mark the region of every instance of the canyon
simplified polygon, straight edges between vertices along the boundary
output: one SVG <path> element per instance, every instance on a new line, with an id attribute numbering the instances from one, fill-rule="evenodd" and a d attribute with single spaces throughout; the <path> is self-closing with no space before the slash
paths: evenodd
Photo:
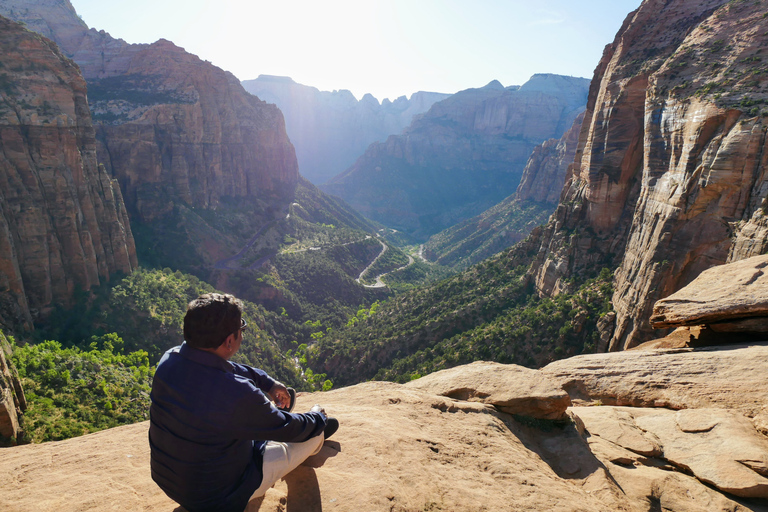
<path id="1" fill-rule="evenodd" d="M 465 90 L 435 104 L 399 135 L 389 137 L 385 142 L 372 144 L 353 166 L 320 187 L 323 191 L 340 197 L 367 217 L 422 240 L 448 227 L 481 213 L 513 193 L 519 183 L 528 158 L 534 147 L 550 138 L 559 138 L 571 125 L 585 103 L 588 83 L 585 79 L 547 74 L 534 75 L 524 85 L 505 87 L 496 80 L 481 88 Z"/>
<path id="2" fill-rule="evenodd" d="M 527 237 L 534 228 L 546 222 L 558 203 L 569 166 L 575 158 L 579 133 L 585 113 L 581 113 L 560 139 L 550 139 L 533 149 L 524 169 L 521 180 L 514 194 L 477 216 L 450 227 L 430 237 L 424 245 L 424 255 L 431 261 L 452 267 L 463 268 L 481 261 L 511 246 Z"/>
<path id="3" fill-rule="evenodd" d="M 411 123 L 413 117 L 426 111 L 436 102 L 448 98 L 449 94 L 421 91 L 413 93 L 410 98 L 402 96 L 392 101 L 385 99 L 381 102 L 368 93 L 358 100 L 347 90 L 331 91 L 320 91 L 316 88 L 296 83 L 291 78 L 267 75 L 260 75 L 257 79 L 241 81 L 245 90 L 270 103 L 274 103 L 282 112 L 285 118 L 286 130 L 295 148 L 301 174 L 314 184 L 322 184 L 351 166 L 370 144 L 384 141 L 389 136 L 398 134 Z"/>

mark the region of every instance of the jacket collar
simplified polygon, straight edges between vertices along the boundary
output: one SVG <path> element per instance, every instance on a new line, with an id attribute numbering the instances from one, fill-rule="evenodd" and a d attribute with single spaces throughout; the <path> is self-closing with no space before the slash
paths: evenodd
<path id="1" fill-rule="evenodd" d="M 189 346 L 186 342 L 183 342 L 178 351 L 179 355 L 190 361 L 200 364 L 218 369 L 230 373 L 234 373 L 233 365 L 228 361 L 223 359 L 215 354 Z"/>

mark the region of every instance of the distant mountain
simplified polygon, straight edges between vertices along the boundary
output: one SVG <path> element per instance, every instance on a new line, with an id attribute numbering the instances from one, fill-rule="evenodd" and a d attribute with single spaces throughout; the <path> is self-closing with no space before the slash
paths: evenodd
<path id="1" fill-rule="evenodd" d="M 585 106 L 589 80 L 550 74 L 538 74 L 520 87 L 504 87 L 496 80 L 481 88 L 462 91 L 436 104 L 426 113 L 420 116 L 400 135 L 390 137 L 385 143 L 373 143 L 353 166 L 320 188 L 342 198 L 367 217 L 422 239 L 487 210 L 515 191 L 528 158 L 535 147 L 546 140 L 562 136 Z"/>
<path id="2" fill-rule="evenodd" d="M 347 90 L 329 92 L 297 83 L 288 77 L 261 75 L 256 79 L 241 81 L 244 89 L 267 102 L 276 104 L 284 114 L 287 133 L 295 147 L 300 173 L 315 184 L 323 183 L 351 166 L 372 142 L 385 141 L 388 136 L 399 133 L 410 124 L 415 115 L 425 112 L 436 102 L 448 98 L 449 94 L 422 91 L 414 93 L 409 100 L 404 95 L 392 102 L 385 98 L 381 103 L 368 93 L 359 101 Z"/>
<path id="3" fill-rule="evenodd" d="M 536 227 L 545 223 L 557 205 L 569 165 L 574 162 L 580 129 L 584 118 L 583 112 L 577 117 L 572 126 L 560 139 L 550 139 L 534 149 L 525 167 L 521 181 L 515 193 L 479 215 L 432 236 L 424 246 L 424 255 L 430 260 L 446 266 L 465 268 L 511 246 L 524 238 Z"/>

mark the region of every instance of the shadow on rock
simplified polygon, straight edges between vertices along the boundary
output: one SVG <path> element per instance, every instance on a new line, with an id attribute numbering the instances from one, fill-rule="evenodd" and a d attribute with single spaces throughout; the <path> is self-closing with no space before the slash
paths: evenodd
<path id="1" fill-rule="evenodd" d="M 286 512 L 322 512 L 321 494 L 315 468 L 322 467 L 327 459 L 336 456 L 341 450 L 340 443 L 333 441 L 326 441 L 318 454 L 308 458 L 305 462 L 283 478 L 287 489 L 286 494 L 278 500 Z M 251 499 L 244 512 L 258 512 L 264 502 L 265 496 Z M 176 512 L 183 512 L 183 510 L 177 510 Z"/>
<path id="2" fill-rule="evenodd" d="M 505 423 L 513 434 L 522 442 L 525 447 L 539 455 L 561 479 L 584 479 L 601 469 L 605 470 L 604 466 L 594 455 L 574 422 L 570 419 L 558 421 L 536 419 L 523 416 L 516 416 L 503 415 Z"/>

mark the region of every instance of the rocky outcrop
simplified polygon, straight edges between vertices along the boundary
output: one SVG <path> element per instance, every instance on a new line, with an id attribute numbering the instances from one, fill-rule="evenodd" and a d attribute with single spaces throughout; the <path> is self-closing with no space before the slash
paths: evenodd
<path id="1" fill-rule="evenodd" d="M 0 14 L 11 15 L 52 38 L 80 67 L 88 83 L 88 98 L 96 125 L 99 159 L 120 183 L 132 219 L 148 222 L 171 211 L 175 202 L 197 208 L 216 208 L 223 196 L 268 200 L 285 197 L 294 190 L 299 177 L 294 150 L 285 132 L 283 117 L 278 109 L 245 92 L 236 77 L 162 39 L 152 44 L 133 45 L 86 27 L 77 17 L 68 0 L 4 0 L 0 5 Z"/>
<path id="2" fill-rule="evenodd" d="M 613 304 L 617 316 L 610 342 L 610 350 L 625 349 L 657 336 L 648 322 L 655 301 L 679 289 L 711 266 L 759 254 L 766 246 L 763 204 L 768 188 L 766 173 L 765 129 L 761 106 L 768 96 L 763 90 L 768 78 L 761 68 L 761 49 L 766 46 L 768 34 L 764 10 L 756 4 L 718 0 L 645 0 L 638 10 L 630 14 L 599 64 L 591 87 L 574 168 L 567 181 L 559 207 L 539 237 L 540 251 L 532 273 L 538 291 L 545 295 L 557 294 L 605 267 L 615 270 Z"/>
<path id="3" fill-rule="evenodd" d="M 579 133 L 584 116 L 583 112 L 578 115 L 570 129 L 559 139 L 550 139 L 534 148 L 523 171 L 521 181 L 515 193 L 481 214 L 433 235 L 424 245 L 424 255 L 429 259 L 445 266 L 464 267 L 477 263 L 521 241 L 536 227 L 545 223 L 557 205 L 569 165 L 573 163 L 576 153 Z"/>
<path id="4" fill-rule="evenodd" d="M 588 83 L 585 79 L 552 75 L 535 75 L 521 87 L 505 87 L 495 81 L 482 88 L 463 91 L 433 105 L 428 112 L 420 116 L 399 136 L 392 136 L 383 143 L 372 144 L 353 166 L 321 187 L 325 191 L 339 196 L 368 217 L 421 238 L 425 238 L 484 211 L 501 201 L 516 189 L 528 158 L 535 147 L 549 138 L 559 138 L 571 125 L 584 104 Z"/>
<path id="5" fill-rule="evenodd" d="M 504 412 L 542 419 L 560 420 L 566 418 L 566 410 L 571 404 L 570 396 L 561 388 L 542 376 L 540 372 L 519 366 L 480 361 L 467 365 L 439 371 L 408 383 L 408 387 L 463 401 L 475 401 L 492 405 Z"/>
<path id="6" fill-rule="evenodd" d="M 54 43 L 2 17 L 0 22 L 0 188 L 0 321 L 8 328 L 30 327 L 33 320 L 56 305 L 71 306 L 76 288 L 88 290 L 118 272 L 127 273 L 137 266 L 135 248 L 120 187 L 97 162 L 95 135 L 86 99 L 86 85 L 75 64 L 61 54 Z"/>
<path id="7" fill-rule="evenodd" d="M 690 284 L 668 297 L 657 302 L 654 306 L 651 322 L 654 328 L 705 325 L 718 332 L 736 332 L 768 335 L 768 278 L 765 273 L 768 266 L 768 255 L 754 257 L 728 264 L 714 267 L 704 271 Z"/>
<path id="8" fill-rule="evenodd" d="M 284 114 L 287 133 L 296 150 L 296 155 L 301 174 L 315 184 L 323 183 L 350 167 L 371 143 L 385 141 L 388 136 L 398 134 L 411 123 L 414 116 L 426 112 L 435 102 L 448 98 L 449 94 L 420 91 L 412 94 L 410 99 L 402 96 L 393 101 L 386 99 L 381 102 L 368 93 L 359 101 L 347 90 L 329 92 L 297 83 L 288 77 L 261 75 L 256 79 L 241 81 L 245 90 L 268 102 L 276 104 Z"/>
<path id="9" fill-rule="evenodd" d="M 0 331 L 0 446 L 17 443 L 20 433 L 19 418 L 26 408 L 26 400 L 18 373 L 10 361 L 11 347 L 4 334 Z"/>
<path id="10" fill-rule="evenodd" d="M 247 507 L 248 512 L 280 510 L 440 510 L 672 511 L 764 511 L 768 506 L 767 474 L 768 440 L 760 430 L 768 414 L 763 408 L 768 392 L 763 369 L 768 361 L 768 346 L 763 345 L 723 350 L 654 350 L 583 356 L 559 361 L 539 371 L 483 362 L 440 372 L 405 385 L 373 381 L 324 393 L 299 394 L 296 410 L 305 410 L 317 401 L 340 420 L 341 428 L 321 451 Z M 83 511 L 103 509 L 109 503 L 120 503 L 123 510 L 172 510 L 175 506 L 150 479 L 146 422 L 62 441 L 7 449 L 0 460 L 0 477 L 5 483 L 0 499 L 0 507 L 11 512 L 31 510 Z M 562 386 L 582 405 L 570 408 L 564 421 L 525 418 L 501 410 L 517 399 L 563 395 Z M 618 384 L 623 402 L 637 404 L 636 408 L 608 405 L 606 393 Z M 674 394 L 679 411 L 665 408 Z M 677 367 L 680 378 L 670 381 Z M 649 372 L 647 364 L 658 361 Z"/>

